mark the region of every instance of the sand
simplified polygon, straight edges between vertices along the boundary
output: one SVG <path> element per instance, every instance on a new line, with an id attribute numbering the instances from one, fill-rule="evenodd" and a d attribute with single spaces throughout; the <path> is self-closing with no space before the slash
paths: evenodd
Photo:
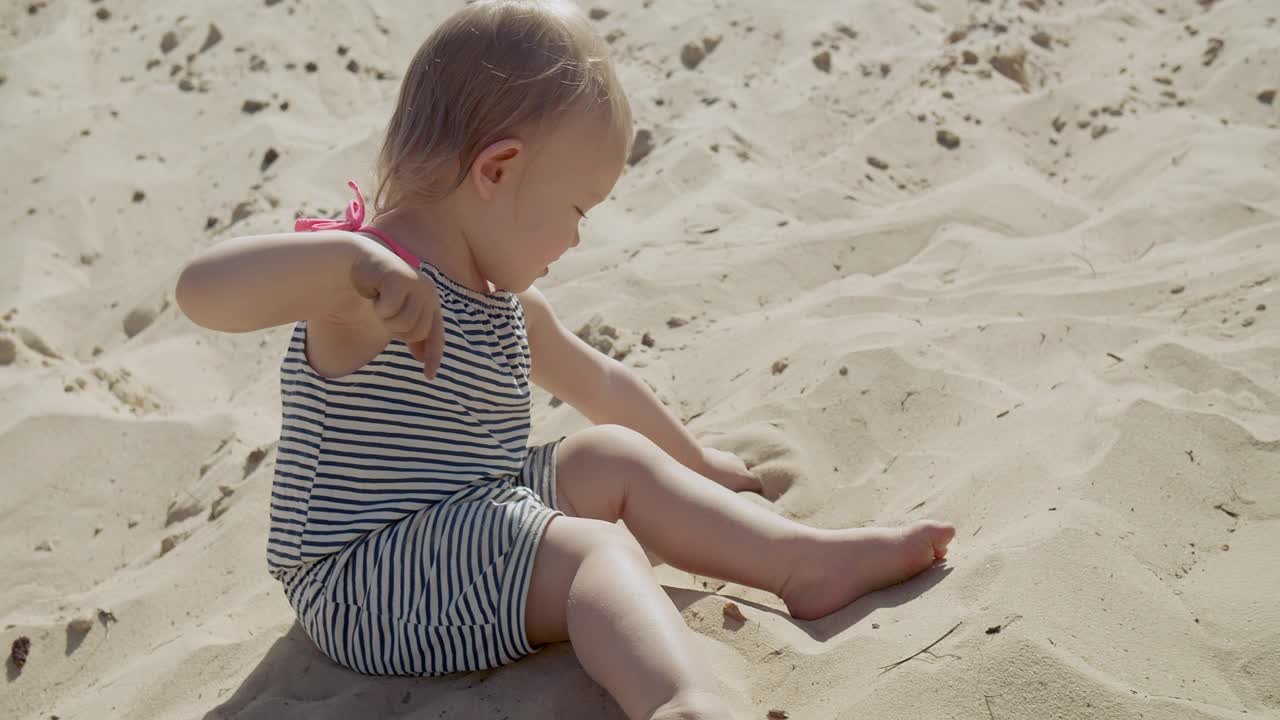
<path id="1" fill-rule="evenodd" d="M 706 443 L 740 452 L 767 482 L 769 507 L 817 527 L 897 524 L 928 516 L 957 523 L 950 564 L 814 622 L 793 622 L 774 596 L 661 567 L 657 570 L 722 681 L 760 719 L 776 708 L 795 718 L 1258 718 L 1280 714 L 1280 482 L 1280 6 L 1264 0 L 816 2 L 600 1 L 597 25 L 610 39 L 648 146 L 584 228 L 584 241 L 539 284 L 572 328 L 597 320 L 616 329 L 615 347 Z M 175 272 L 192 253 L 231 236 L 290 229 L 295 213 L 333 215 L 348 201 L 347 178 L 371 184 L 371 164 L 405 64 L 430 27 L 456 3 L 49 0 L 0 8 L 0 116 L 6 147 L 0 190 L 8 239 L 0 245 L 0 629 L 0 645 L 30 638 L 25 666 L 10 661 L 1 701 L 9 718 L 621 718 L 563 644 L 501 670 L 432 679 L 363 677 L 333 665 L 308 643 L 264 561 L 283 331 L 231 336 L 196 329 L 172 303 Z M 534 442 L 575 431 L 587 421 L 538 393 Z M 725 619 L 725 599 L 738 604 L 746 623 Z"/>

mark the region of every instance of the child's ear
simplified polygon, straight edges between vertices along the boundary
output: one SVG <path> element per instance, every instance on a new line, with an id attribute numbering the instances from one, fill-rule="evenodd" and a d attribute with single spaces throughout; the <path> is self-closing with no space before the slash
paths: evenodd
<path id="1" fill-rule="evenodd" d="M 492 199 L 497 191 L 499 184 L 508 179 L 513 170 L 517 169 L 524 160 L 523 141 L 512 138 L 494 142 L 482 150 L 472 164 L 470 178 L 481 198 L 487 200 Z"/>

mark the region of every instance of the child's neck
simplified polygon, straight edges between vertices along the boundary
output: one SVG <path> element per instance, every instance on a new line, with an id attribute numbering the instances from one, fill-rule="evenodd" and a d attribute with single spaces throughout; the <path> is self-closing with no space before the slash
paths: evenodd
<path id="1" fill-rule="evenodd" d="M 494 290 L 480 272 L 464 230 L 452 217 L 446 202 L 427 208 L 394 208 L 375 217 L 369 224 L 386 234 L 420 259 L 431 264 L 451 279 L 477 292 L 488 293 Z"/>

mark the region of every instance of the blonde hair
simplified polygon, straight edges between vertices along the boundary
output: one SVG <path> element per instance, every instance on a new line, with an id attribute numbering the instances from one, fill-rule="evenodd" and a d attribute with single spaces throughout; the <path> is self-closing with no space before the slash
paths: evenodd
<path id="1" fill-rule="evenodd" d="M 449 194 L 462 185 L 476 156 L 487 146 L 525 128 L 539 125 L 556 113 L 576 107 L 606 109 L 614 122 L 630 125 L 630 110 L 608 55 L 608 48 L 576 5 L 563 0 L 483 0 L 471 4 L 452 15 L 426 39 L 413 58 L 401 86 L 399 98 L 378 159 L 375 211 L 381 212 L 409 201 L 429 201 Z"/>

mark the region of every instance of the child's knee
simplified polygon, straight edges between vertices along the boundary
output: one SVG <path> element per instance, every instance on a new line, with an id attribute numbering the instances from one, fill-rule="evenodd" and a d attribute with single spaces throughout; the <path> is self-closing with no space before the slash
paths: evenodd
<path id="1" fill-rule="evenodd" d="M 571 452 L 575 450 L 597 462 L 622 462 L 647 463 L 661 458 L 664 454 L 662 450 L 644 435 L 632 429 L 619 425 L 604 424 L 592 427 L 576 434 L 572 439 L 576 441 Z"/>
<path id="2" fill-rule="evenodd" d="M 554 546 L 553 555 L 557 556 L 564 567 L 573 571 L 592 555 L 603 552 L 634 552 L 645 558 L 643 550 L 632 534 L 622 526 L 606 521 L 578 518 L 562 517 L 556 519 L 548 529 L 544 542 Z"/>

